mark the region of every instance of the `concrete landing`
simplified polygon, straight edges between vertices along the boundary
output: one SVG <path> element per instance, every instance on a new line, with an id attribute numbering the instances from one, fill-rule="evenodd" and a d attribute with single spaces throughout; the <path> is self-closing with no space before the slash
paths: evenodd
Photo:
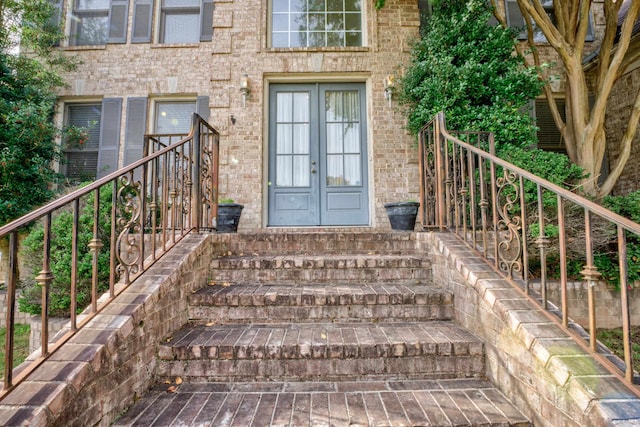
<path id="1" fill-rule="evenodd" d="M 471 379 L 456 380 L 378 381 L 354 382 L 299 382 L 176 384 L 158 384 L 122 416 L 114 422 L 113 426 L 296 426 L 503 426 L 525 427 L 531 425 L 521 413 L 509 403 L 503 394 L 486 381 Z"/>

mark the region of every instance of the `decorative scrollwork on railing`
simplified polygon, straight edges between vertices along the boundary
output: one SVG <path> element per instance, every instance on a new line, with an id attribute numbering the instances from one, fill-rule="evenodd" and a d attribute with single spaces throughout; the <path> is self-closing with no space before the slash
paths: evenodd
<path id="1" fill-rule="evenodd" d="M 129 284 L 131 280 L 140 270 L 139 264 L 142 253 L 140 236 L 143 225 L 142 221 L 144 217 L 142 210 L 143 206 L 142 186 L 140 181 L 135 181 L 133 177 L 133 172 L 131 172 L 120 177 L 116 200 L 117 208 L 116 210 L 118 230 L 120 230 L 116 243 L 116 256 L 118 263 L 116 266 L 116 272 L 119 277 L 125 284 Z"/>
<path id="2" fill-rule="evenodd" d="M 213 227 L 212 214 L 212 207 L 214 202 L 213 173 L 214 168 L 213 163 L 214 161 L 212 148 L 208 142 L 210 138 L 203 137 L 201 148 L 202 157 L 201 158 L 201 174 L 200 179 L 202 192 L 201 193 L 202 216 L 203 222 L 201 225 L 206 228 Z"/>
<path id="3" fill-rule="evenodd" d="M 516 272 L 523 273 L 521 232 L 523 220 L 521 215 L 519 199 L 520 197 L 520 188 L 518 184 L 518 176 L 514 173 L 510 171 L 504 170 L 502 177 L 497 178 L 496 182 L 497 194 L 497 204 L 499 216 L 497 223 L 498 227 L 497 231 L 498 267 L 512 277 Z"/>

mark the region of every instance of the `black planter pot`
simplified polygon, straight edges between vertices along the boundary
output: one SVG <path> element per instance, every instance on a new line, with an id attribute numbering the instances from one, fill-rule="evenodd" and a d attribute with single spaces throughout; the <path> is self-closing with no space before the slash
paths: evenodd
<path id="1" fill-rule="evenodd" d="M 245 207 L 241 204 L 233 203 L 224 203 L 218 205 L 217 232 L 222 233 L 235 233 L 237 230 L 242 210 Z"/>
<path id="2" fill-rule="evenodd" d="M 406 231 L 413 231 L 414 229 L 419 207 L 421 205 L 417 202 L 398 202 L 394 203 L 388 203 L 384 205 L 393 230 Z"/>

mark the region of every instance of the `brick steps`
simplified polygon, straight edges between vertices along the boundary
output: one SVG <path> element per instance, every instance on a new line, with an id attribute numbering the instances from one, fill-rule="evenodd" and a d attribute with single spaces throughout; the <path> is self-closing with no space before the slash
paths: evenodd
<path id="1" fill-rule="evenodd" d="M 245 426 L 356 425 L 389 426 L 527 426 L 531 425 L 485 377 L 485 344 L 454 322 L 454 302 L 451 294 L 431 282 L 431 261 L 420 251 L 415 233 L 339 232 L 293 232 L 276 230 L 249 234 L 223 234 L 214 236 L 218 256 L 211 261 L 209 282 L 189 297 L 189 323 L 159 344 L 155 375 L 158 385 L 113 425 L 234 425 Z"/>
<path id="2" fill-rule="evenodd" d="M 451 294 L 438 287 L 431 285 L 412 285 L 371 283 L 364 285 L 287 285 L 251 285 L 207 286 L 190 296 L 189 317 L 194 320 L 220 322 L 224 321 L 243 322 L 288 322 L 345 321 L 362 322 L 399 320 L 404 321 L 450 320 L 453 315 L 453 300 Z"/>
<path id="3" fill-rule="evenodd" d="M 523 415 L 509 403 L 503 394 L 486 381 L 476 380 L 455 380 L 415 381 L 324 382 L 304 383 L 217 383 L 172 385 L 160 384 L 138 401 L 134 407 L 112 425 L 120 427 L 138 425 L 183 426 L 187 425 L 236 426 L 356 426 L 501 426 L 525 427 L 531 425 Z M 166 392 L 170 386 L 173 392 Z"/>
<path id="4" fill-rule="evenodd" d="M 380 232 L 367 231 L 360 229 L 342 232 L 314 230 L 304 232 L 275 229 L 258 232 L 230 234 L 218 234 L 214 236 L 221 253 L 244 254 L 276 254 L 280 255 L 321 254 L 377 254 L 398 255 L 416 252 L 417 241 L 414 233 Z"/>
<path id="5" fill-rule="evenodd" d="M 211 280 L 219 283 L 230 282 L 259 284 L 272 283 L 289 283 L 293 284 L 312 283 L 368 283 L 372 282 L 423 283 L 431 280 L 431 261 L 421 255 L 403 255 L 361 254 L 351 253 L 347 255 L 284 255 L 280 256 L 258 255 L 226 256 L 213 260 L 211 264 Z"/>
<path id="6" fill-rule="evenodd" d="M 215 381 L 288 380 L 292 381 L 343 380 L 365 379 L 374 376 L 393 376 L 399 378 L 449 378 L 482 377 L 484 373 L 484 344 L 464 329 L 452 322 L 394 323 L 348 323 L 208 325 L 187 325 L 159 346 L 158 376 L 164 380 L 180 377 L 187 382 Z"/>

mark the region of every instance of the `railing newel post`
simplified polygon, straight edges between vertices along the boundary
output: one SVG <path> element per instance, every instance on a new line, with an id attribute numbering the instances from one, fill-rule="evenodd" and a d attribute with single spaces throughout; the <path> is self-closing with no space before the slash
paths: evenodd
<path id="1" fill-rule="evenodd" d="M 193 184 L 193 188 L 191 204 L 192 208 L 192 228 L 193 226 L 198 233 L 201 227 L 202 205 L 201 193 L 202 189 L 201 175 L 202 167 L 201 163 L 202 159 L 201 146 L 201 141 L 200 116 L 194 113 L 193 120 L 192 122 L 194 131 L 193 136 L 193 149 L 194 155 L 192 158 L 192 171 L 191 180 Z"/>
<path id="2" fill-rule="evenodd" d="M 541 273 L 540 280 L 542 303 L 544 310 L 548 309 L 547 286 L 547 256 L 546 251 L 550 244 L 550 239 L 546 236 L 545 225 L 543 195 L 543 190 L 539 183 L 537 186 L 537 201 L 538 213 L 539 235 L 535 242 L 539 249 L 541 268 L 540 266 Z"/>
<path id="3" fill-rule="evenodd" d="M 5 364 L 4 369 L 4 375 L 3 390 L 8 390 L 13 387 L 13 371 L 15 324 L 15 306 L 16 292 L 18 281 L 18 251 L 19 247 L 18 243 L 19 237 L 17 230 L 12 232 L 9 237 L 9 263 L 7 291 L 6 323 L 5 345 L 4 360 Z"/>
<path id="4" fill-rule="evenodd" d="M 44 218 L 43 249 L 43 265 L 42 269 L 35 280 L 42 288 L 41 307 L 41 356 L 44 357 L 48 355 L 48 321 L 49 299 L 49 290 L 53 275 L 50 268 L 51 231 L 52 214 L 49 211 Z"/>
<path id="5" fill-rule="evenodd" d="M 621 305 L 622 311 L 622 322 L 623 336 L 624 358 L 626 367 L 625 372 L 625 378 L 628 383 L 633 384 L 633 378 L 634 374 L 631 341 L 631 331 L 628 289 L 629 285 L 628 280 L 627 248 L 625 232 L 621 226 L 618 226 L 617 230 L 618 250 L 620 277 Z"/>

